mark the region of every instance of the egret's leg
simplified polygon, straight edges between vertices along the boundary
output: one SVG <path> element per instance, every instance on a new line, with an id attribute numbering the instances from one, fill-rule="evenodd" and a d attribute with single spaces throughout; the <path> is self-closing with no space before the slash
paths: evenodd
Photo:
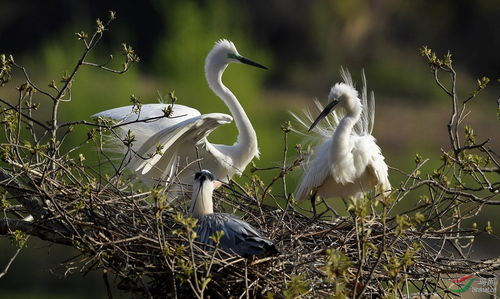
<path id="1" fill-rule="evenodd" d="M 311 197 L 310 200 L 312 208 L 314 219 L 316 219 L 317 215 L 316 206 L 315 201 L 316 203 L 316 192 L 314 192 Z"/>

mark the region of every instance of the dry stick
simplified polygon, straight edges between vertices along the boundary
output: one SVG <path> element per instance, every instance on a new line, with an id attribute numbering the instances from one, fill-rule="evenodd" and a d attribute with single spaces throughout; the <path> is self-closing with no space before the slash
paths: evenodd
<path id="1" fill-rule="evenodd" d="M 30 78 L 25 67 L 22 66 L 13 61 L 13 65 L 17 68 L 21 70 L 23 73 L 24 78 L 26 79 L 30 86 L 31 86 L 38 92 L 52 99 L 54 98 L 50 93 L 46 92 L 37 86 Z"/>
<path id="2" fill-rule="evenodd" d="M 44 226 L 21 220 L 15 219 L 4 218 L 0 218 L 0 234 L 4 235 L 16 230 L 22 231 L 28 235 L 32 235 L 44 240 L 64 245 L 72 245 L 71 239 L 66 236 L 60 234 L 58 229 L 62 228 L 55 224 L 49 223 Z"/>
<path id="3" fill-rule="evenodd" d="M 245 266 L 245 289 L 244 293 L 240 297 L 241 299 L 243 295 L 247 295 L 246 296 L 247 299 L 251 298 L 249 297 L 248 288 L 249 290 L 248 278 L 248 269 L 247 262 L 246 259 L 244 264 Z"/>
<path id="4" fill-rule="evenodd" d="M 50 128 L 41 122 L 33 118 L 28 114 L 28 115 L 19 110 L 20 111 L 17 111 L 21 116 L 25 118 L 31 122 L 35 123 L 44 129 L 48 131 L 49 129 Z M 3 99 L 0 98 L 0 102 L 8 106 L 13 109 L 16 109 L 16 107 L 11 104 L 7 101 Z"/>
<path id="5" fill-rule="evenodd" d="M 203 298 L 202 290 L 200 293 L 200 291 L 199 284 L 197 274 L 197 268 L 194 255 L 193 241 L 191 237 L 191 234 L 189 230 L 186 230 L 188 238 L 190 253 L 191 262 L 193 266 L 194 270 L 193 272 L 195 285 L 194 286 L 189 278 L 188 282 L 191 287 L 195 293 L 196 297 L 201 298 L 199 299 Z"/>
<path id="6" fill-rule="evenodd" d="M 213 251 L 210 261 L 209 265 L 206 272 L 205 278 L 208 279 L 210 275 L 212 267 L 214 263 L 215 257 L 218 252 L 220 242 L 217 242 Z"/>
<path id="7" fill-rule="evenodd" d="M 284 215 L 287 214 L 288 209 L 290 202 L 290 196 L 287 191 L 286 178 L 285 172 L 286 168 L 287 157 L 288 149 L 288 131 L 284 131 L 284 144 L 283 157 L 282 168 L 281 170 L 283 174 L 282 179 L 283 191 L 283 195 L 286 200 L 286 204 L 282 215 L 279 222 L 283 221 Z M 277 204 L 276 202 L 277 206 L 280 206 Z"/>
<path id="8" fill-rule="evenodd" d="M 113 298 L 111 288 L 109 283 L 107 270 L 104 270 L 103 273 L 103 279 L 106 287 L 107 293 L 108 298 L 111 299 Z"/>
<path id="9" fill-rule="evenodd" d="M 71 88 L 72 81 L 88 54 L 95 46 L 102 36 L 102 31 L 98 37 L 98 32 L 95 32 L 91 39 L 90 44 L 86 46 L 84 51 L 69 77 L 64 80 L 64 85 L 55 97 L 52 97 L 53 101 L 52 114 L 51 120 L 52 144 L 53 149 L 52 156 L 55 160 L 56 152 L 57 154 L 56 146 L 58 126 L 57 117 L 58 119 L 58 111 L 59 105 L 61 101 L 66 94 L 66 91 Z M 97 38 L 94 43 L 94 41 L 97 36 Z"/>
<path id="10" fill-rule="evenodd" d="M 364 248 L 363 244 L 361 244 L 360 240 L 360 236 L 358 220 L 359 216 L 353 214 L 353 216 L 355 223 L 355 229 L 356 239 L 358 254 L 358 258 L 359 258 L 357 271 L 354 282 L 353 290 L 353 299 L 357 298 L 357 291 L 356 293 L 358 283 L 361 273 L 364 260 Z M 364 234 L 364 231 L 360 232 Z"/>
<path id="11" fill-rule="evenodd" d="M 0 278 L 1 278 L 6 275 L 10 267 L 22 249 L 23 248 L 18 248 L 14 255 L 11 258 L 7 264 L 2 272 L 0 272 Z"/>

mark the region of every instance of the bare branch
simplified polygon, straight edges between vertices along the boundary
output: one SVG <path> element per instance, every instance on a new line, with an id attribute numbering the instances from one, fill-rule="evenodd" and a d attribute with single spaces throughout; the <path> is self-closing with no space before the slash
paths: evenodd
<path id="1" fill-rule="evenodd" d="M 7 274 L 8 271 L 10 267 L 14 261 L 15 260 L 22 249 L 23 248 L 18 248 L 14 255 L 12 257 L 7 264 L 2 272 L 0 272 L 0 279 Z"/>
<path id="2" fill-rule="evenodd" d="M 38 237 L 43 240 L 55 243 L 66 245 L 72 245 L 72 241 L 70 237 L 65 237 L 66 229 L 60 226 L 53 223 L 48 223 L 44 225 L 40 225 L 35 223 L 21 220 L 13 219 L 0 219 L 0 235 L 6 235 L 10 234 L 15 231 L 20 231 L 29 235 Z"/>

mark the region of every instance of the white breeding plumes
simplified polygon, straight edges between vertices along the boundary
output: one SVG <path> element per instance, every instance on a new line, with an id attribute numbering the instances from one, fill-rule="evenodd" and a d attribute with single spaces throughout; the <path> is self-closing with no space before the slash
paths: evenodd
<path id="1" fill-rule="evenodd" d="M 374 97 L 372 93 L 368 102 L 365 74 L 362 73 L 363 87 L 360 99 L 348 71 L 342 69 L 341 74 L 344 82 L 335 84 L 330 91 L 328 98 L 330 102 L 324 109 L 316 100 L 316 106 L 322 113 L 314 120 L 310 111 L 306 111 L 303 117 L 294 116 L 302 125 L 309 127 L 309 131 L 313 131 L 314 138 L 321 143 L 314 149 L 314 154 L 306 165 L 305 173 L 296 192 L 297 200 L 308 199 L 314 200 L 317 195 L 324 198 L 335 197 L 347 198 L 352 197 L 360 197 L 374 189 L 383 194 L 392 188 L 388 179 L 388 168 L 380 149 L 372 135 L 374 116 Z M 342 107 L 342 111 L 334 110 L 335 107 Z M 320 122 L 325 119 L 321 126 Z"/>
<path id="2" fill-rule="evenodd" d="M 222 82 L 223 72 L 230 63 L 242 63 L 265 69 L 267 68 L 240 55 L 232 42 L 223 39 L 217 42 L 206 58 L 205 65 L 205 75 L 209 86 L 215 94 L 221 98 L 230 110 L 232 116 L 220 113 L 213 113 L 201 115 L 196 109 L 181 105 L 174 104 L 172 118 L 162 118 L 148 122 L 137 122 L 121 126 L 122 136 L 129 130 L 134 134 L 133 153 L 128 167 L 137 173 L 140 179 L 151 185 L 161 182 L 167 184 L 174 183 L 178 185 L 185 184 L 191 184 L 193 175 L 199 168 L 199 163 L 204 168 L 209 170 L 217 180 L 226 182 L 235 174 L 241 174 L 251 160 L 258 155 L 257 136 L 244 110 L 234 95 Z M 142 106 L 139 112 L 135 111 L 133 106 L 122 107 L 109 110 L 95 114 L 94 117 L 106 117 L 125 123 L 137 120 L 144 120 L 154 117 L 161 117 L 169 105 L 165 104 L 148 104 Z M 234 118 L 239 134 L 237 140 L 233 145 L 225 145 L 213 144 L 207 140 L 207 136 L 220 125 L 230 123 Z"/>

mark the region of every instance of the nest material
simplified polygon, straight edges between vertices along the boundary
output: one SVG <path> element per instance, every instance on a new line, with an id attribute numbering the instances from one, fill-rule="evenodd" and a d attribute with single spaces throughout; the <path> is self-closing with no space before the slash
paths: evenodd
<path id="1" fill-rule="evenodd" d="M 192 233 L 192 221 L 184 217 L 186 204 L 181 203 L 169 204 L 162 191 L 155 190 L 144 193 L 126 191 L 103 184 L 89 190 L 87 184 L 65 184 L 60 181 L 48 180 L 44 182 L 44 190 L 34 190 L 28 186 L 44 179 L 26 171 L 14 181 L 9 173 L 3 172 L 3 185 L 22 202 L 35 199 L 44 203 L 43 211 L 31 225 L 49 230 L 52 234 L 38 236 L 47 240 L 76 247 L 83 254 L 66 265 L 79 271 L 102 270 L 113 273 L 119 281 L 118 287 L 150 296 L 162 295 L 177 296 L 189 294 L 202 294 L 217 297 L 244 296 L 261 296 L 267 293 L 280 294 L 297 291 L 311 297 L 326 296 L 341 290 L 347 294 L 358 292 L 365 294 L 386 294 L 388 286 L 408 283 L 424 294 L 434 293 L 447 289 L 440 279 L 455 273 L 482 273 L 498 269 L 499 261 L 479 262 L 459 257 L 444 241 L 454 235 L 464 239 L 470 238 L 474 231 L 458 233 L 454 230 L 431 232 L 423 226 L 402 223 L 401 218 L 383 217 L 378 211 L 361 217 L 352 212 L 351 216 L 334 218 L 328 213 L 315 219 L 290 202 L 275 206 L 263 204 L 241 187 L 233 183 L 222 187 L 215 194 L 216 209 L 240 215 L 274 241 L 281 252 L 281 256 L 250 260 L 227 254 L 218 249 L 202 250 L 207 247 L 197 243 Z M 24 176 L 30 183 L 18 179 Z M 378 199 L 366 199 L 373 203 Z M 206 280 L 206 288 L 201 287 Z"/>

